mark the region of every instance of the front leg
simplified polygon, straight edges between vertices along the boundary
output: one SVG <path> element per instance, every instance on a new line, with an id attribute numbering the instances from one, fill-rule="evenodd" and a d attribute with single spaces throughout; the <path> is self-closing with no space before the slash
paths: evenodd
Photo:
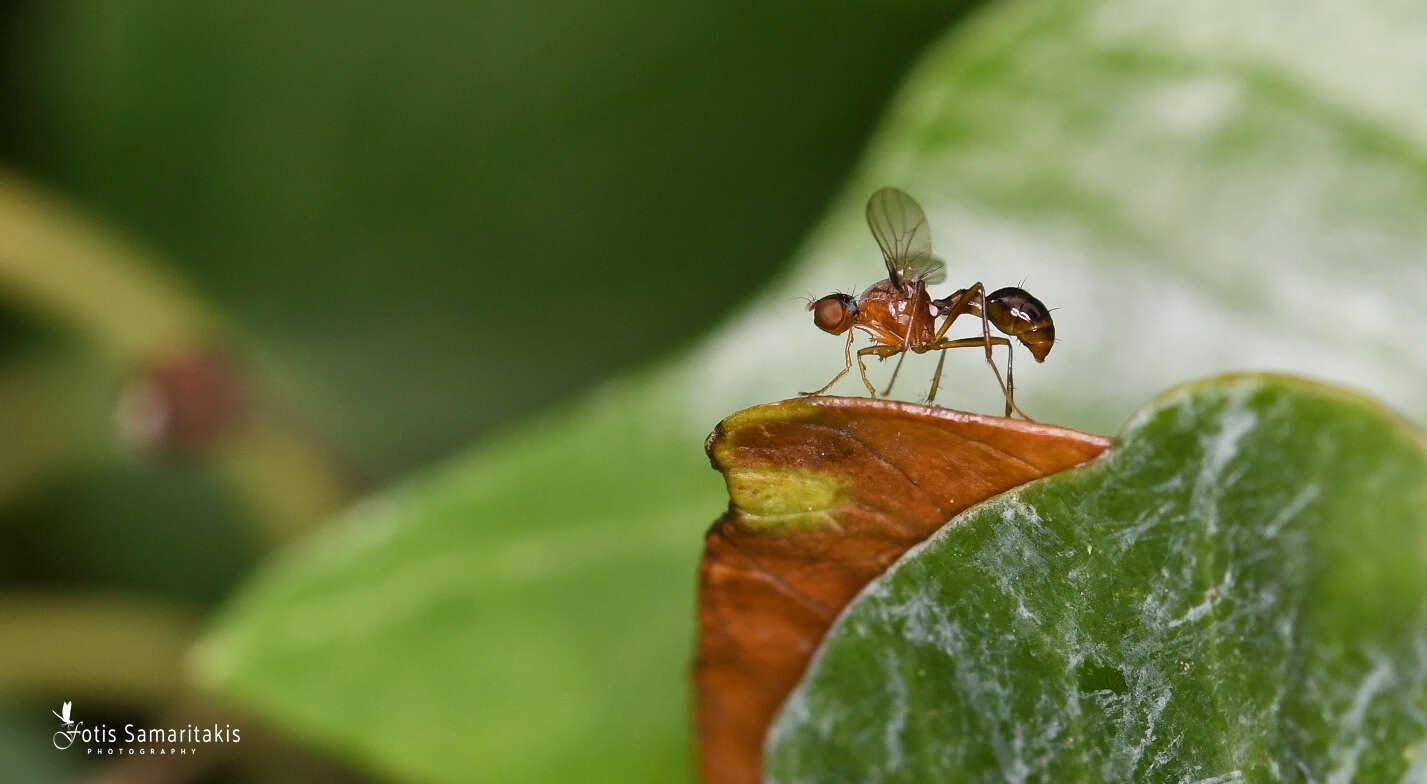
<path id="1" fill-rule="evenodd" d="M 883 397 L 889 396 L 892 388 L 898 376 L 901 367 L 908 353 L 907 349 L 911 346 L 911 337 L 913 329 L 917 323 L 915 318 L 908 319 L 908 329 L 902 340 L 903 347 L 900 351 L 900 356 L 890 380 L 886 388 L 883 393 Z"/>
<path id="2" fill-rule="evenodd" d="M 863 357 L 867 355 L 875 355 L 884 360 L 889 357 L 899 353 L 904 353 L 905 348 L 885 345 L 874 345 L 858 350 L 857 358 L 862 380 L 872 398 L 877 398 L 876 392 L 867 375 Z"/>
<path id="3" fill-rule="evenodd" d="M 849 329 L 847 339 L 845 345 L 845 367 L 821 388 L 813 392 L 802 392 L 801 395 L 806 396 L 815 396 L 822 395 L 850 371 L 852 365 L 851 348 L 855 333 Z"/>

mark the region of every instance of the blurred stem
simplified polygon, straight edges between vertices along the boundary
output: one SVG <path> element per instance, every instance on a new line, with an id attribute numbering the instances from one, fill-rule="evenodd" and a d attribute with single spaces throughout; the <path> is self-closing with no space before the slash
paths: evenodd
<path id="1" fill-rule="evenodd" d="M 202 306 L 199 299 L 173 279 L 161 274 L 155 260 L 22 182 L 13 175 L 0 170 L 0 283 L 5 295 L 40 318 L 79 330 L 94 342 L 125 358 L 146 357 L 176 344 L 195 343 L 220 331 L 217 319 Z"/>
<path id="2" fill-rule="evenodd" d="M 156 602 L 95 595 L 13 595 L 0 597 L 0 688 L 7 692 L 46 695 L 75 693 L 117 704 L 156 708 L 168 702 L 183 687 L 183 655 L 198 631 L 195 622 L 185 613 Z"/>
<path id="3" fill-rule="evenodd" d="M 311 444 L 298 437 L 294 431 L 277 427 L 265 421 L 253 421 L 225 440 L 224 444 L 213 452 L 212 461 L 222 476 L 236 486 L 247 490 L 244 498 L 255 518 L 264 522 L 266 540 L 280 542 L 304 533 L 345 502 L 350 494 L 348 488 Z"/>
<path id="4" fill-rule="evenodd" d="M 155 358 L 200 347 L 226 344 L 232 331 L 194 292 L 163 272 L 160 262 L 9 174 L 0 171 L 0 295 L 44 321 L 75 331 L 116 358 L 122 367 L 138 369 Z M 286 428 L 254 411 L 246 424 L 205 451 L 210 463 L 254 511 L 268 541 L 279 542 L 294 537 L 333 512 L 346 496 L 344 479 L 323 450 L 295 428 Z M 38 473 L 63 454 L 39 446 L 33 452 L 11 449 L 15 482 Z M 35 426 L 42 430 L 66 419 L 67 413 L 56 411 Z M 77 409 L 67 415 L 87 420 L 94 412 Z M 44 384 L 12 380 L 20 386 Z M 0 481 L 0 491 L 13 488 Z"/>

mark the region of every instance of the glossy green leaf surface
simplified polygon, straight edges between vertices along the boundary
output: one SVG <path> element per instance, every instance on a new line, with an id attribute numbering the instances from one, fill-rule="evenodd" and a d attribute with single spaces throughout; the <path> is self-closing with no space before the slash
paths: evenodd
<path id="1" fill-rule="evenodd" d="M 1014 490 L 962 513 L 867 587 L 839 619 L 769 733 L 768 774 L 777 781 L 1421 781 L 1427 770 L 1427 435 L 1367 399 L 1283 376 L 1235 376 L 1179 387 L 1137 414 L 1115 446 L 1098 460 Z"/>

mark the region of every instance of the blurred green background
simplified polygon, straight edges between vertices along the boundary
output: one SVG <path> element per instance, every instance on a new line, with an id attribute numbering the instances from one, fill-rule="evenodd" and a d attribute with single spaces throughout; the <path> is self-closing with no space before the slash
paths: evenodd
<path id="1" fill-rule="evenodd" d="M 351 488 L 370 489 L 690 341 L 772 277 L 848 171 L 894 85 L 921 48 L 961 13 L 960 3 L 845 3 L 814 9 L 800 3 L 672 4 L 624 0 L 546 4 L 382 4 L 21 2 L 0 11 L 0 163 L 10 172 L 151 251 L 156 269 L 186 284 L 183 294 L 222 319 L 238 356 L 273 388 L 282 425 L 330 460 Z M 109 419 L 122 385 L 145 363 L 142 355 L 111 356 L 48 305 L 0 279 L 0 348 L 0 433 L 9 433 L 0 482 L 3 588 L 19 600 L 50 600 L 73 612 L 111 597 L 157 600 L 199 616 L 227 593 L 267 546 L 249 507 L 215 473 L 213 456 L 136 454 L 115 441 Z M 65 699 L 134 717 L 133 701 L 84 693 L 32 662 L 16 660 L 3 684 L 15 716 L 0 731 L 43 735 L 51 718 L 38 707 Z M 0 647 L 38 646 L 19 623 Z M 0 757 L 51 751 L 6 739 Z M 59 287 L 99 285 L 57 268 Z M 109 678 L 96 658 L 76 684 Z M 111 301 L 113 318 L 125 318 L 125 302 Z"/>
<path id="2" fill-rule="evenodd" d="M 389 4 L 246 3 L 239 8 L 174 2 L 25 4 L 9 12 L 5 70 L 7 163 L 159 251 L 171 267 L 271 354 L 303 395 L 301 412 L 366 472 L 380 479 L 423 463 L 480 434 L 671 349 L 715 322 L 780 266 L 847 171 L 901 72 L 959 10 L 941 3 L 842 3 L 814 11 L 799 3 L 662 4 L 629 1 L 535 6 L 416 4 L 395 13 Z"/>
<path id="3" fill-rule="evenodd" d="M 799 297 L 858 290 L 880 276 L 861 206 L 874 187 L 897 183 L 924 203 L 953 284 L 1020 282 L 1054 308 L 1060 342 L 1044 366 L 1018 362 L 1022 406 L 1044 420 L 1110 433 L 1166 385 L 1235 368 L 1286 370 L 1363 388 L 1421 422 L 1426 416 L 1427 106 L 1418 99 L 1427 11 L 1386 3 L 1180 4 L 1150 0 L 987 4 L 567 4 L 540 7 L 27 2 L 0 11 L 0 497 L 0 767 L 33 781 L 75 776 L 117 781 L 499 780 L 666 781 L 690 774 L 687 681 L 700 535 L 726 500 L 701 451 L 702 435 L 731 410 L 820 386 L 840 365 L 840 341 L 813 330 Z M 182 765 L 59 754 L 48 745 L 53 709 L 67 699 L 87 722 L 233 720 L 245 728 L 244 746 Z M 983 363 L 952 358 L 943 405 L 999 412 Z M 916 400 L 930 366 L 910 359 L 896 396 Z"/>

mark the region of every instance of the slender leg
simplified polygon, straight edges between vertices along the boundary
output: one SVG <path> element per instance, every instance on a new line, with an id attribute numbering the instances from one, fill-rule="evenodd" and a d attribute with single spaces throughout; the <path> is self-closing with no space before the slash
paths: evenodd
<path id="1" fill-rule="evenodd" d="M 930 350 L 941 350 L 964 347 L 976 347 L 983 346 L 986 340 L 985 337 L 978 336 L 956 339 L 944 339 L 931 346 Z M 998 337 L 991 337 L 990 340 L 993 345 L 1005 345 L 1009 346 L 1010 342 L 1006 338 Z"/>
<path id="2" fill-rule="evenodd" d="M 927 401 L 928 405 L 934 403 L 935 396 L 937 392 L 944 365 L 946 355 L 946 351 L 942 349 L 932 381 Z"/>
<path id="3" fill-rule="evenodd" d="M 910 346 L 910 338 L 914 322 L 910 318 L 907 332 L 903 340 L 903 348 L 897 364 L 886 388 L 882 393 L 883 397 L 889 396 L 891 391 L 907 353 L 906 347 Z"/>
<path id="4" fill-rule="evenodd" d="M 1015 406 L 1014 399 L 1013 355 L 1014 354 L 1013 347 L 1008 341 L 1007 346 L 1008 353 L 1007 366 L 1007 391 L 1006 404 L 1004 416 L 1010 417 Z M 1025 417 L 1024 412 L 1021 412 L 1023 417 L 1029 420 L 1029 417 Z"/>
<path id="5" fill-rule="evenodd" d="M 904 349 L 895 346 L 875 345 L 860 349 L 857 353 L 857 359 L 863 382 L 871 397 L 875 399 L 877 394 L 867 375 L 863 357 L 867 355 L 875 355 L 882 359 L 889 357 L 897 353 L 904 353 Z"/>
<path id="6" fill-rule="evenodd" d="M 973 310 L 974 304 L 971 299 L 974 292 L 970 289 L 963 289 L 948 297 L 946 307 L 939 315 L 945 318 L 943 323 L 936 331 L 934 336 L 935 340 L 940 341 L 956 318 Z"/>
<path id="7" fill-rule="evenodd" d="M 976 309 L 972 298 L 976 290 L 982 288 L 979 283 L 969 289 L 963 289 L 949 297 L 945 309 L 940 315 L 944 317 L 943 323 L 936 331 L 934 337 L 935 341 L 942 341 L 946 332 L 958 316 Z M 933 404 L 943 371 L 946 354 L 944 348 L 940 353 L 938 363 L 927 399 L 928 404 Z"/>
<path id="8" fill-rule="evenodd" d="M 984 288 L 979 281 L 974 288 L 978 302 L 978 308 L 981 319 L 986 361 L 996 379 L 1001 390 L 1009 405 L 1011 405 L 1012 396 L 1007 385 L 1002 379 L 994 360 L 992 349 L 993 341 L 990 331 L 989 321 L 986 315 L 986 304 Z"/>
<path id="9" fill-rule="evenodd" d="M 829 389 L 849 372 L 852 365 L 851 348 L 854 336 L 854 332 L 849 329 L 847 340 L 845 346 L 845 367 L 829 381 L 826 385 L 814 392 L 802 392 L 801 395 L 806 396 L 814 396 L 821 395 Z"/>
<path id="10" fill-rule="evenodd" d="M 986 303 L 984 287 L 980 281 L 953 296 L 947 306 L 944 323 L 937 330 L 936 337 L 940 340 L 954 320 L 962 314 L 969 313 L 980 317 L 983 335 L 980 345 L 984 346 L 986 360 L 1009 406 L 1015 410 L 1012 394 L 996 366 L 992 352 L 992 345 L 1004 344 L 1009 345 L 1004 339 L 991 337 L 989 320 L 986 315 Z M 1020 412 L 1024 418 L 1024 412 Z"/>
<path id="11" fill-rule="evenodd" d="M 988 338 L 983 336 L 957 339 L 943 339 L 929 348 L 933 350 L 943 350 L 961 347 L 976 347 L 985 345 Z M 1004 384 L 1001 388 L 1006 395 L 1007 405 L 1006 416 L 1010 416 L 1012 411 L 1019 414 L 1028 421 L 1035 421 L 1015 404 L 1013 395 Z M 990 337 L 989 340 L 992 345 L 1006 345 L 1009 353 L 1012 349 L 1012 345 L 1009 340 L 999 337 Z M 998 372 L 996 377 L 1000 378 Z"/>

